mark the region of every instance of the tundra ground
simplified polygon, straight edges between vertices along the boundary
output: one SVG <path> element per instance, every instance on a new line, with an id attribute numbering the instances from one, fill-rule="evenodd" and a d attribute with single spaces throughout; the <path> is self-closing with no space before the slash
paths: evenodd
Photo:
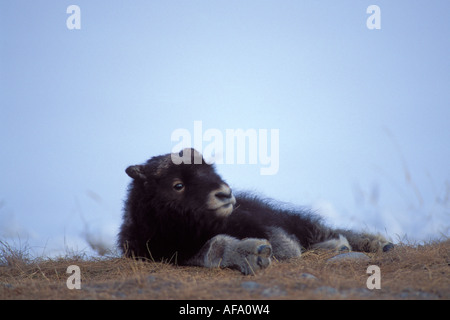
<path id="1" fill-rule="evenodd" d="M 303 253 L 302 257 L 281 262 L 276 261 L 268 268 L 254 275 L 245 276 L 236 270 L 226 269 L 176 266 L 167 262 L 140 261 L 119 257 L 88 258 L 74 255 L 55 259 L 27 259 L 23 253 L 14 251 L 4 243 L 0 243 L 0 299 L 189 299 L 237 299 L 392 299 L 450 299 L 450 240 L 420 245 L 398 245 L 392 250 L 386 253 L 367 254 L 369 259 L 330 260 L 336 253 L 325 251 L 310 251 Z M 72 274 L 67 273 L 67 268 L 73 264 L 79 267 L 81 280 L 80 289 L 69 289 L 66 282 Z M 368 289 L 367 280 L 372 275 L 366 272 L 370 265 L 378 266 L 380 271 L 380 289 Z"/>

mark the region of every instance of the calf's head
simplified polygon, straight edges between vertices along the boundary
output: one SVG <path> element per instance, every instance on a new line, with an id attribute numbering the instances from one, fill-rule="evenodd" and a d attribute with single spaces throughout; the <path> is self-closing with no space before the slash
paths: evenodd
<path id="1" fill-rule="evenodd" d="M 236 201 L 231 189 L 221 178 L 215 171 L 214 166 L 206 163 L 200 153 L 193 149 L 184 149 L 178 153 L 168 154 L 161 156 L 153 157 L 144 164 L 131 166 L 126 169 L 126 173 L 134 180 L 131 188 L 138 188 L 144 196 L 143 201 L 150 201 L 162 209 L 167 208 L 182 213 L 192 211 L 203 210 L 219 217 L 225 217 L 232 213 Z"/>

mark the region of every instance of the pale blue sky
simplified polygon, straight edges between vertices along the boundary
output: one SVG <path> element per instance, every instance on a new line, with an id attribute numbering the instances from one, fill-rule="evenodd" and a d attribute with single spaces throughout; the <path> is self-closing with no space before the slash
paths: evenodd
<path id="1" fill-rule="evenodd" d="M 172 148 L 171 133 L 178 128 L 193 130 L 194 120 L 202 121 L 203 129 L 280 129 L 280 165 L 278 173 L 272 176 L 259 176 L 260 165 L 218 165 L 218 172 L 236 189 L 253 189 L 280 200 L 319 208 L 333 225 L 364 228 L 419 240 L 448 233 L 450 222 L 450 129 L 450 1 L 250 1 L 208 1 L 165 1 L 1 1 L 0 9 L 0 237 L 28 239 L 33 246 L 47 253 L 65 246 L 81 250 L 86 248 L 82 233 L 88 230 L 112 244 L 120 222 L 122 206 L 129 179 L 123 171 L 128 165 L 143 162 L 152 156 L 170 152 Z M 368 30 L 366 8 L 372 4 L 381 7 L 381 30 Z M 81 8 L 81 30 L 67 30 L 67 7 L 74 4 Z"/>

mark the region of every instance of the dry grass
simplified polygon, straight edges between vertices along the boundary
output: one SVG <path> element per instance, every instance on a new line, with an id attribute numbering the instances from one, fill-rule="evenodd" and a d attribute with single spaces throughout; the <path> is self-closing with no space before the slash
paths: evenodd
<path id="1" fill-rule="evenodd" d="M 253 276 L 245 276 L 234 270 L 176 266 L 165 263 L 146 262 L 116 257 L 97 259 L 78 257 L 51 259 L 28 259 L 23 252 L 15 251 L 0 242 L 0 299 L 250 299 L 450 299 L 450 240 L 441 242 L 430 243 L 422 246 L 400 245 L 388 253 L 370 254 L 370 261 L 348 260 L 333 262 L 327 260 L 335 254 L 322 251 L 311 251 L 304 253 L 302 257 L 285 262 L 275 262 L 267 269 Z M 381 271 L 381 289 L 368 290 L 366 286 L 368 275 L 366 271 L 369 265 L 378 265 Z M 81 271 L 81 289 L 68 290 L 66 283 L 69 276 L 66 272 L 68 265 L 78 265 Z"/>

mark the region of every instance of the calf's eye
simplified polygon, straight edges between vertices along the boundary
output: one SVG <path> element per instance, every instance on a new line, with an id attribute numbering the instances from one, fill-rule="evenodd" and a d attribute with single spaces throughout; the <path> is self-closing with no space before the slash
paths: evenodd
<path id="1" fill-rule="evenodd" d="M 173 189 L 177 191 L 182 191 L 184 188 L 185 187 L 183 183 L 179 182 L 178 182 L 173 185 Z"/>

